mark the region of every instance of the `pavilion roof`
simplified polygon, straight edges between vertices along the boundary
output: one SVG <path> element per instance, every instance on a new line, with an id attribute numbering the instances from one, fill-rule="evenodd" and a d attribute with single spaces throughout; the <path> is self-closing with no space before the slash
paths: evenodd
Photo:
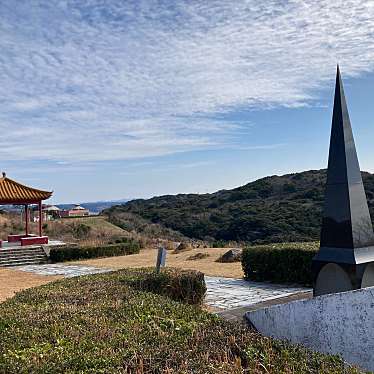
<path id="1" fill-rule="evenodd" d="M 52 196 L 52 192 L 45 191 L 26 186 L 22 184 L 12 180 L 6 177 L 5 173 L 3 173 L 3 177 L 0 180 L 0 204 L 31 204 L 36 203 L 42 200 L 46 200 Z"/>

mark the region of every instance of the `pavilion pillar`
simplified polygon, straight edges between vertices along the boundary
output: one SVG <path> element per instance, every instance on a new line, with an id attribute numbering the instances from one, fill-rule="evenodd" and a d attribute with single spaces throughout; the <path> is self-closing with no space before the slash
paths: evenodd
<path id="1" fill-rule="evenodd" d="M 25 204 L 25 231 L 27 237 L 29 233 L 29 213 L 28 204 Z"/>
<path id="2" fill-rule="evenodd" d="M 39 201 L 39 229 L 39 235 L 41 238 L 42 234 L 42 222 L 43 218 L 41 217 L 43 217 L 42 210 L 42 201 Z"/>

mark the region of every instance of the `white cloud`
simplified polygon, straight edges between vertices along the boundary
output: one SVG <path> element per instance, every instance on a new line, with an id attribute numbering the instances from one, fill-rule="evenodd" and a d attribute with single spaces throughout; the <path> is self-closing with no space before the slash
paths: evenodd
<path id="1" fill-rule="evenodd" d="M 337 60 L 341 63 L 344 76 L 354 76 L 374 69 L 374 2 L 365 0 L 254 1 L 188 0 L 175 2 L 158 0 L 109 1 L 89 0 L 16 2 L 5 0 L 0 2 L 0 128 L 2 132 L 0 143 L 0 159 L 50 159 L 60 161 L 85 161 L 123 159 L 169 154 L 182 151 L 220 147 L 233 138 L 238 127 L 250 125 L 215 119 L 215 115 L 244 107 L 264 108 L 276 106 L 296 107 L 313 101 L 318 91 L 331 81 Z"/>

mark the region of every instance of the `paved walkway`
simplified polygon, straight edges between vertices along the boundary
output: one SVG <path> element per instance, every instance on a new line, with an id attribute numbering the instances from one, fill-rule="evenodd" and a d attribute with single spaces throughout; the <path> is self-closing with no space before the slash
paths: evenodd
<path id="1" fill-rule="evenodd" d="M 207 286 L 206 302 L 209 306 L 223 310 L 242 307 L 246 307 L 252 305 L 262 302 L 279 298 L 282 298 L 302 292 L 306 292 L 310 290 L 303 287 L 280 285 L 262 282 L 257 282 L 247 281 L 240 279 L 236 279 L 213 277 L 207 277 L 206 275 L 205 279 Z"/>
<path id="2" fill-rule="evenodd" d="M 216 310 L 220 311 L 236 308 L 246 307 L 263 302 L 310 291 L 308 288 L 296 287 L 259 282 L 251 282 L 238 279 L 205 276 L 205 279 L 207 287 L 206 304 Z M 108 272 L 114 270 L 109 268 L 99 268 L 90 266 L 55 264 L 44 264 L 40 265 L 28 265 L 16 268 L 17 270 L 34 273 L 39 275 L 72 277 L 84 275 Z"/>
<path id="3" fill-rule="evenodd" d="M 39 265 L 27 265 L 15 268 L 17 270 L 43 275 L 47 276 L 60 275 L 67 278 L 85 275 L 101 273 L 112 271 L 112 269 L 97 268 L 90 266 L 67 265 L 59 264 L 43 264 Z"/>

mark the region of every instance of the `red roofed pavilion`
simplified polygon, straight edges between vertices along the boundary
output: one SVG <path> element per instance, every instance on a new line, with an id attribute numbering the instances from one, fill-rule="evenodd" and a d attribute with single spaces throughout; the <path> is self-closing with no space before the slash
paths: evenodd
<path id="1" fill-rule="evenodd" d="M 0 181 L 0 205 L 24 205 L 25 209 L 25 235 L 8 235 L 8 242 L 16 242 L 20 241 L 22 246 L 24 245 L 37 244 L 48 244 L 48 236 L 42 236 L 42 201 L 48 199 L 52 196 L 52 192 L 45 191 L 26 186 L 6 177 L 6 175 L 3 171 Z M 29 210 L 28 208 L 30 204 L 37 204 L 39 207 L 39 236 L 31 235 L 29 233 Z"/>

